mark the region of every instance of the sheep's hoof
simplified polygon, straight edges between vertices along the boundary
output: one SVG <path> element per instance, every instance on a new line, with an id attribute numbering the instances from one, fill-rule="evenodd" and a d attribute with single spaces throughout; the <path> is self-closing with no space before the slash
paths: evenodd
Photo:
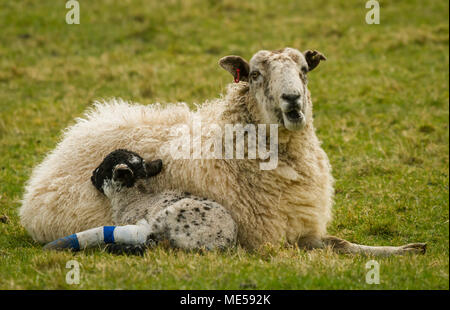
<path id="1" fill-rule="evenodd" d="M 134 245 L 120 244 L 110 243 L 105 247 L 105 251 L 111 254 L 122 255 L 132 255 L 143 256 L 147 248 L 147 246 L 143 245 Z"/>
<path id="2" fill-rule="evenodd" d="M 427 249 L 427 244 L 425 243 L 412 243 L 400 247 L 400 254 L 425 254 Z"/>
<path id="3" fill-rule="evenodd" d="M 43 250 L 67 250 L 78 251 L 80 250 L 78 240 L 76 236 L 77 235 L 71 235 L 58 239 L 46 244 L 43 248 Z"/>

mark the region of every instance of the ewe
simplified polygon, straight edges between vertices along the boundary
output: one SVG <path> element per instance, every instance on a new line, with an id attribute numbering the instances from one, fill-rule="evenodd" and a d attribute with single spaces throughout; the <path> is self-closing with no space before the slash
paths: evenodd
<path id="1" fill-rule="evenodd" d="M 229 86 L 225 97 L 203 105 L 195 112 L 191 111 L 184 105 L 172 105 L 168 107 L 133 105 L 120 101 L 115 101 L 99 104 L 82 119 L 66 131 L 61 142 L 34 171 L 26 187 L 20 214 L 22 223 L 36 241 L 47 242 L 63 236 L 93 227 L 111 224 L 111 212 L 107 201 L 90 183 L 90 173 L 105 155 L 118 148 L 128 148 L 134 150 L 146 159 L 161 158 L 165 164 L 166 169 L 152 180 L 151 187 L 157 192 L 173 189 L 190 192 L 195 195 L 215 200 L 229 210 L 238 227 L 238 241 L 243 247 L 254 248 L 266 243 L 285 242 L 309 249 L 329 246 L 340 253 L 368 253 L 381 255 L 425 252 L 426 244 L 413 244 L 397 247 L 373 247 L 358 245 L 327 235 L 327 225 L 331 219 L 333 183 L 329 161 L 316 136 L 313 124 L 312 104 L 307 85 L 307 73 L 315 68 L 325 57 L 314 50 L 303 53 L 290 47 L 277 51 L 260 51 L 254 55 L 249 63 L 237 56 L 228 56 L 221 59 L 219 64 L 236 77 L 238 68 L 241 82 Z M 173 159 L 167 146 L 174 138 L 169 128 L 182 124 L 193 130 L 192 120 L 199 118 L 205 124 L 215 124 L 222 128 L 227 124 L 278 124 L 278 167 L 272 170 L 260 170 L 260 159 Z M 202 132 L 202 136 L 210 136 L 210 132 Z"/>

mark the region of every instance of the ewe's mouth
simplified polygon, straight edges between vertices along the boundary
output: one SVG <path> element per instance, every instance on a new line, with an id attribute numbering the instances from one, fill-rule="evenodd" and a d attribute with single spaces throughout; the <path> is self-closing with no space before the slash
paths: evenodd
<path id="1" fill-rule="evenodd" d="M 306 120 L 305 116 L 301 110 L 293 110 L 286 112 L 282 113 L 283 117 L 283 123 L 285 128 L 291 131 L 301 130 L 305 125 L 306 124 Z"/>
<path id="2" fill-rule="evenodd" d="M 300 122 L 303 118 L 303 113 L 300 111 L 295 110 L 291 110 L 291 111 L 284 113 L 288 121 L 293 122 Z"/>

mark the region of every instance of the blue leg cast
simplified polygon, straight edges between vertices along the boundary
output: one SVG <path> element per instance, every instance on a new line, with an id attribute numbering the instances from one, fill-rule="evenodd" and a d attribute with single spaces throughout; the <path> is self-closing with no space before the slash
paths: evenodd
<path id="1" fill-rule="evenodd" d="M 46 250 L 55 250 L 70 249 L 75 251 L 79 251 L 80 247 L 78 239 L 76 234 L 72 234 L 72 235 L 61 238 L 49 243 L 45 245 L 43 249 Z"/>

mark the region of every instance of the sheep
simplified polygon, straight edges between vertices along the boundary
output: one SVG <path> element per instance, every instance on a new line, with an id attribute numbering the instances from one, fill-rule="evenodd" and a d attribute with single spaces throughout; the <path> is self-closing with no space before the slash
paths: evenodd
<path id="1" fill-rule="evenodd" d="M 57 146 L 33 172 L 26 186 L 20 211 L 21 223 L 36 241 L 45 242 L 82 230 L 111 223 L 111 211 L 104 197 L 90 186 L 88 177 L 96 162 L 114 149 L 123 148 L 133 149 L 145 158 L 161 158 L 165 164 L 165 171 L 154 178 L 151 185 L 155 192 L 170 190 L 188 191 L 195 195 L 217 201 L 229 211 L 238 226 L 238 241 L 241 246 L 248 249 L 257 248 L 267 243 L 298 245 L 302 249 L 331 248 L 338 253 L 355 253 L 385 255 L 425 252 L 426 244 L 418 243 L 395 247 L 375 247 L 360 245 L 327 235 L 327 226 L 332 219 L 333 189 L 333 180 L 330 163 L 316 135 L 313 120 L 311 95 L 307 87 L 307 76 L 325 57 L 321 52 L 308 50 L 302 53 L 292 47 L 274 51 L 263 50 L 256 53 L 249 62 L 239 56 L 227 56 L 219 59 L 219 65 L 234 76 L 236 83 L 229 84 L 225 96 L 206 102 L 195 111 L 191 111 L 186 104 L 175 104 L 164 107 L 158 105 L 144 106 L 117 100 L 98 102 L 82 119 L 78 119 L 76 124 L 66 130 L 63 139 Z M 262 170 L 259 164 L 264 160 L 260 158 L 231 159 L 173 158 L 168 145 L 179 137 L 174 135 L 170 128 L 181 124 L 188 128 L 191 135 L 195 130 L 194 118 L 206 124 L 222 128 L 229 124 L 277 124 L 278 160 L 275 170 Z M 200 137 L 208 137 L 212 133 L 204 129 Z"/>
<path id="2" fill-rule="evenodd" d="M 123 149 L 119 149 L 108 154 L 99 166 L 95 169 L 91 178 L 92 184 L 111 201 L 113 224 L 121 226 L 108 226 L 98 227 L 56 240 L 46 245 L 43 249 L 52 250 L 67 249 L 78 250 L 96 246 L 106 243 L 108 252 L 119 253 L 142 254 L 146 247 L 154 245 L 162 241 L 168 241 L 171 247 L 187 250 L 206 249 L 206 250 L 225 249 L 235 245 L 237 234 L 237 227 L 227 210 L 215 202 L 186 193 L 174 191 L 165 191 L 161 193 L 153 193 L 152 188 L 148 187 L 149 178 L 155 176 L 162 171 L 162 160 L 147 162 L 137 153 Z"/>

